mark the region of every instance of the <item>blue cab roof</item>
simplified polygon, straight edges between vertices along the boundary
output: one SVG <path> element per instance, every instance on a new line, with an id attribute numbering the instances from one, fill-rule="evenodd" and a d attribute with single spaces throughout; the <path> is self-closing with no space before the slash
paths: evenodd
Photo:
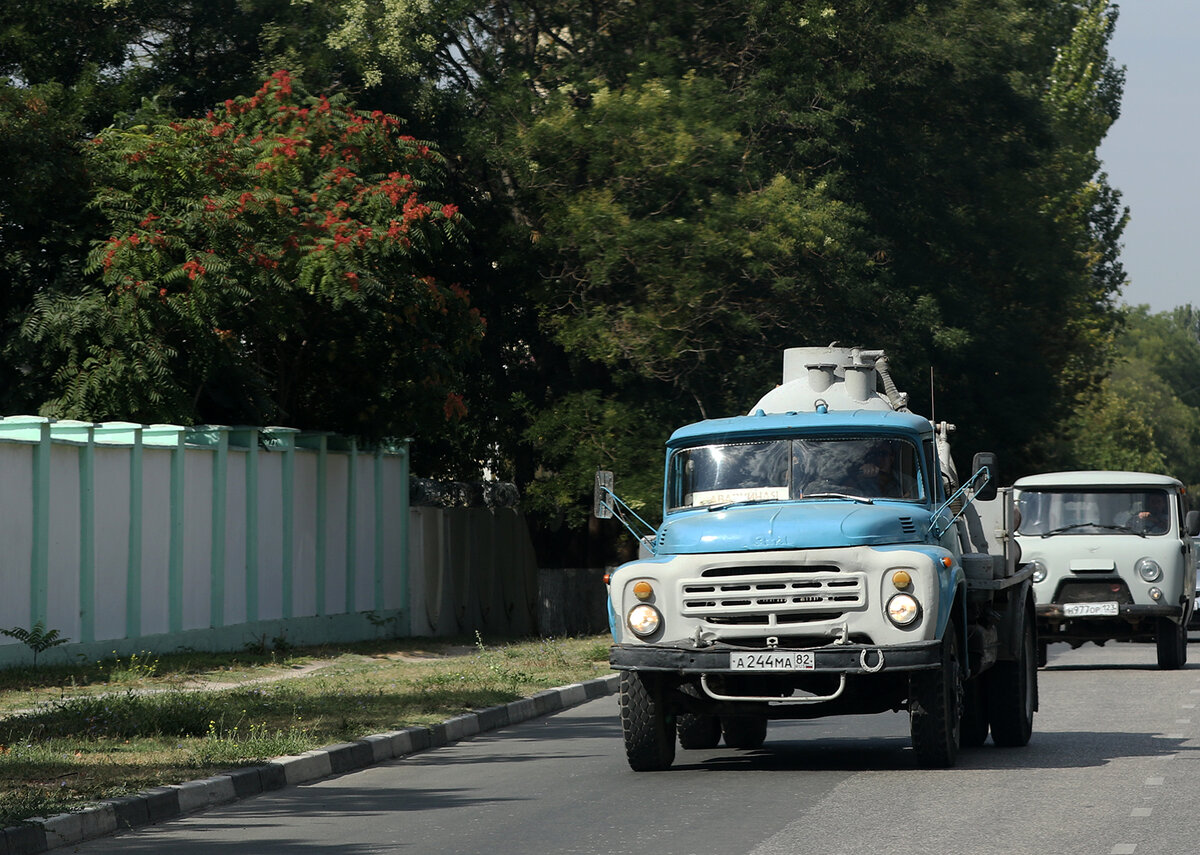
<path id="1" fill-rule="evenodd" d="M 683 426 L 674 431 L 667 442 L 667 448 L 675 448 L 707 442 L 723 442 L 733 438 L 740 440 L 764 438 L 799 433 L 885 433 L 915 435 L 919 438 L 932 437 L 933 427 L 927 418 L 911 413 L 861 409 L 841 411 L 767 414 L 760 411 L 752 415 L 706 420 Z"/>

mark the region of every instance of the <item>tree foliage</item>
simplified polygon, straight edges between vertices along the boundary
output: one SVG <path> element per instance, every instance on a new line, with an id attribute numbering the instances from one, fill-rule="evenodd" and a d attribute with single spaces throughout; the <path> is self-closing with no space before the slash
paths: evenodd
<path id="1" fill-rule="evenodd" d="M 25 327 L 29 338 L 62 357 L 55 378 L 59 393 L 44 407 L 48 414 L 81 418 L 135 418 L 151 421 L 287 424 L 376 436 L 414 431 L 434 413 L 462 415 L 460 393 L 453 388 L 462 360 L 482 333 L 482 321 L 461 286 L 439 282 L 434 263 L 462 219 L 454 205 L 426 201 L 425 188 L 438 177 L 440 158 L 428 145 L 402 133 L 398 121 L 388 115 L 354 110 L 341 98 L 311 97 L 285 72 L 278 72 L 252 96 L 230 99 L 201 119 L 174 119 L 152 113 L 130 128 L 108 128 L 89 145 L 98 187 L 94 203 L 111 226 L 111 236 L 91 249 L 88 266 L 102 281 L 79 295 L 45 295 Z"/>
<path id="2" fill-rule="evenodd" d="M 996 450 L 1010 476 L 1078 459 L 1114 459 L 1103 438 L 1115 432 L 1131 443 L 1157 426 L 1120 409 L 1132 357 L 1106 380 L 1118 349 L 1122 199 L 1101 171 L 1095 150 L 1118 113 L 1123 76 L 1106 52 L 1117 17 L 1109 0 L 931 0 L 917 4 L 868 0 L 599 0 L 586 4 L 549 0 L 192 0 L 166 6 L 146 0 L 82 0 L 53 19 L 39 19 L 30 0 L 15 0 L 0 13 L 0 71 L 21 82 L 93 94 L 61 113 L 76 139 L 112 123 L 88 154 L 99 188 L 92 211 L 109 225 L 85 275 L 79 248 L 57 247 L 65 275 L 24 291 L 23 307 L 39 296 L 22 342 L 60 355 L 54 388 L 40 399 L 50 412 L 284 421 L 365 435 L 414 430 L 418 471 L 467 477 L 481 465 L 528 488 L 526 502 L 545 518 L 581 523 L 595 467 L 617 470 L 624 495 L 639 507 L 656 507 L 661 440 L 684 421 L 742 412 L 777 381 L 783 348 L 836 342 L 886 348 L 915 409 L 959 424 L 958 451 Z M 318 156 L 320 141 L 291 157 L 267 150 L 319 132 L 278 123 L 262 104 L 234 115 L 213 103 L 243 104 L 256 81 L 281 66 L 300 71 L 347 128 L 346 105 L 403 117 L 407 129 L 448 155 L 411 160 L 414 199 L 452 198 L 463 214 L 459 252 L 443 252 L 461 224 L 430 202 L 409 248 L 382 241 L 315 251 L 320 213 L 346 200 L 355 225 L 377 234 L 391 221 L 382 196 L 352 197 L 397 170 L 380 156 L 345 183 Z M 422 293 L 426 275 L 463 283 L 490 324 L 483 340 L 467 306 L 441 285 Z M 32 197 L 25 218 L 43 241 L 58 222 Z"/>
<path id="3" fill-rule="evenodd" d="M 1114 468 L 1156 472 L 1175 476 L 1194 489 L 1200 487 L 1200 464 L 1193 451 L 1200 442 L 1200 360 L 1200 313 L 1189 304 L 1172 311 L 1151 314 L 1145 305 L 1129 311 L 1122 334 L 1116 340 L 1116 361 L 1110 374 L 1095 394 L 1083 395 L 1068 435 L 1068 462 L 1080 468 Z"/>

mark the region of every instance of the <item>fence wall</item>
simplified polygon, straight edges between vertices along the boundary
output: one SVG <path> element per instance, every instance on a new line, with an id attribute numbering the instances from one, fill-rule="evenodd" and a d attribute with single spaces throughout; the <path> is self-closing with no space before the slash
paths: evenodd
<path id="1" fill-rule="evenodd" d="M 535 630 L 536 568 L 524 521 L 516 510 L 409 508 L 408 444 L 362 451 L 353 440 L 285 428 L 197 427 L 56 421 L 33 417 L 0 418 L 0 629 L 31 628 L 38 622 L 72 640 L 43 654 L 42 661 L 188 648 L 211 650 L 409 635 L 524 634 Z M 19 641 L 0 635 L 0 665 L 28 661 L 31 652 Z"/>

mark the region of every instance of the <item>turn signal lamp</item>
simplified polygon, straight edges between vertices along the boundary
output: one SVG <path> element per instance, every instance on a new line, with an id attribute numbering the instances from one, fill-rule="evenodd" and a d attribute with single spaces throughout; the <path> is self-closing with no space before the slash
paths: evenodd
<path id="1" fill-rule="evenodd" d="M 632 586 L 632 592 L 637 599 L 644 601 L 648 600 L 653 596 L 654 592 L 650 582 L 641 579 Z"/>
<path id="2" fill-rule="evenodd" d="M 949 556 L 945 556 L 940 560 L 944 567 L 949 568 L 953 565 L 953 559 Z"/>
<path id="3" fill-rule="evenodd" d="M 902 590 L 908 587 L 912 581 L 911 576 L 906 570 L 898 570 L 892 573 L 891 582 L 898 590 Z"/>

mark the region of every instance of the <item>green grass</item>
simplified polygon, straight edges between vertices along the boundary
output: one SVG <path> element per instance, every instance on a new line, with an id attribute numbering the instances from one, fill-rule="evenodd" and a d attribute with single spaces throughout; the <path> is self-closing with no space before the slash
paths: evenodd
<path id="1" fill-rule="evenodd" d="M 332 647 L 226 654 L 141 654 L 78 665 L 0 670 L 0 827 L 80 807 L 88 802 L 133 793 L 149 787 L 207 777 L 228 769 L 412 725 L 432 725 L 453 716 L 526 697 L 540 690 L 608 675 L 608 637 L 521 641 L 498 644 L 402 639 Z"/>

